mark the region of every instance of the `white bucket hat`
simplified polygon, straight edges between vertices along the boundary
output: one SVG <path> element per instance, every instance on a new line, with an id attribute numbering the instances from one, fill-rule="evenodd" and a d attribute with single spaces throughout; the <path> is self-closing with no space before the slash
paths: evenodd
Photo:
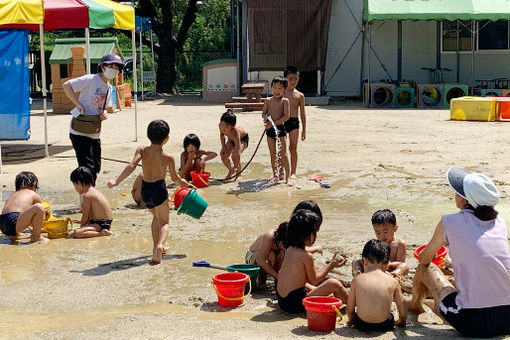
<path id="1" fill-rule="evenodd" d="M 499 192 L 492 180 L 486 176 L 480 173 L 469 173 L 465 170 L 455 166 L 448 169 L 446 175 L 449 185 L 453 188 L 455 192 L 468 201 L 468 203 L 476 209 L 479 206 L 495 206 L 499 201 Z"/>

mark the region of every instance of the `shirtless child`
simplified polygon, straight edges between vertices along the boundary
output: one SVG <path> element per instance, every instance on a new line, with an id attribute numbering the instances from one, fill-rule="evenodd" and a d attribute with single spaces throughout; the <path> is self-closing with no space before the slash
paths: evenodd
<path id="1" fill-rule="evenodd" d="M 0 217 L 0 231 L 12 240 L 18 239 L 20 233 L 30 226 L 32 226 L 31 242 L 44 241 L 49 240 L 41 235 L 41 228 L 43 224 L 45 215 L 45 209 L 42 203 L 41 197 L 37 194 L 38 184 L 38 179 L 32 172 L 24 171 L 16 175 L 15 184 L 16 191 L 8 197 Z"/>
<path id="2" fill-rule="evenodd" d="M 249 137 L 245 129 L 237 124 L 235 115 L 231 109 L 229 109 L 221 116 L 219 125 L 221 149 L 220 156 L 223 163 L 228 168 L 228 173 L 224 180 L 230 179 L 233 177 L 235 181 L 241 180 L 240 174 L 241 166 L 240 158 L 243 151 L 248 147 Z M 231 155 L 232 161 L 231 163 L 230 157 Z"/>
<path id="3" fill-rule="evenodd" d="M 278 304 L 283 311 L 293 314 L 306 312 L 301 300 L 308 295 L 313 296 L 327 296 L 332 293 L 343 301 L 347 300 L 348 292 L 338 280 L 334 279 L 326 279 L 326 275 L 334 268 L 343 266 L 347 260 L 345 254 L 338 258 L 336 253 L 328 264 L 319 270 L 315 270 L 313 255 L 305 250 L 305 246 L 311 246 L 315 241 L 319 219 L 318 215 L 309 210 L 301 209 L 294 214 L 288 223 L 287 238 L 288 247 L 285 254 L 282 266 L 278 274 L 277 292 Z"/>
<path id="4" fill-rule="evenodd" d="M 284 124 L 289 137 L 290 169 L 290 177 L 292 181 L 297 178 L 296 174 L 298 157 L 297 148 L 299 137 L 299 129 L 300 121 L 298 117 L 298 110 L 302 125 L 301 139 L 303 142 L 306 138 L 306 126 L 305 103 L 305 98 L 304 94 L 297 90 L 296 87 L 299 81 L 299 76 L 300 74 L 297 68 L 293 66 L 289 66 L 284 69 L 284 77 L 288 80 L 288 85 L 285 91 L 284 97 L 290 100 L 290 117 Z"/>
<path id="5" fill-rule="evenodd" d="M 94 178 L 90 169 L 86 167 L 82 166 L 74 170 L 70 175 L 70 179 L 73 184 L 75 189 L 82 197 L 81 209 L 82 211 L 82 217 L 80 223 L 80 228 L 72 234 L 73 238 L 88 238 L 102 236 L 108 236 L 112 234 L 110 230 L 112 219 L 112 211 L 109 203 L 105 196 L 94 187 Z"/>
<path id="6" fill-rule="evenodd" d="M 218 155 L 212 151 L 208 151 L 200 149 L 201 143 L 199 137 L 195 134 L 192 133 L 185 136 L 183 143 L 184 150 L 180 156 L 180 162 L 179 175 L 188 181 L 192 180 L 191 173 L 193 171 L 199 172 L 203 172 L 205 168 L 205 162 L 214 158 Z"/>
<path id="7" fill-rule="evenodd" d="M 282 165 L 285 172 L 285 178 L 287 185 L 292 186 L 290 178 L 288 156 L 287 158 L 286 132 L 284 124 L 290 117 L 290 107 L 289 100 L 283 96 L 287 87 L 287 80 L 280 76 L 276 76 L 271 83 L 271 87 L 273 96 L 264 102 L 262 117 L 264 122 L 268 146 L 270 153 L 273 176 L 270 183 L 275 183 L 283 178 Z M 277 140 L 276 142 L 277 133 L 281 144 L 281 152 L 277 156 Z M 276 127 L 277 132 L 270 120 L 270 118 Z"/>
<path id="8" fill-rule="evenodd" d="M 409 268 L 405 261 L 407 248 L 405 241 L 395 236 L 395 232 L 398 230 L 398 226 L 396 222 L 396 218 L 393 212 L 387 208 L 382 210 L 379 210 L 374 213 L 371 220 L 374 231 L 377 239 L 384 242 L 389 245 L 391 251 L 390 254 L 389 265 L 387 270 L 392 276 L 397 277 L 407 276 Z M 363 272 L 362 259 L 353 262 L 353 276 Z"/>
<path id="9" fill-rule="evenodd" d="M 352 280 L 347 305 L 348 323 L 361 331 L 386 331 L 393 330 L 395 325 L 405 328 L 407 316 L 407 310 L 405 306 L 399 283 L 396 279 L 385 273 L 389 264 L 390 250 L 387 244 L 379 240 L 370 240 L 365 244 L 362 255 L 364 272 L 358 275 Z M 390 312 L 393 299 L 395 301 L 399 315 L 399 320 L 395 322 L 393 314 Z"/>
<path id="10" fill-rule="evenodd" d="M 166 250 L 164 244 L 168 236 L 169 228 L 169 211 L 168 192 L 166 186 L 165 179 L 167 170 L 169 171 L 172 180 L 182 186 L 189 186 L 188 182 L 182 179 L 176 171 L 174 158 L 163 151 L 163 145 L 167 143 L 169 138 L 169 126 L 164 120 L 155 120 L 150 123 L 147 130 L 147 136 L 151 142 L 151 146 L 139 146 L 136 151 L 133 159 L 116 179 L 108 182 L 108 187 L 111 188 L 119 184 L 134 171 L 140 161 L 142 161 L 142 168 L 143 176 L 141 198 L 153 216 L 151 227 L 153 240 L 153 253 L 151 264 L 157 264 L 161 263 L 163 254 Z"/>

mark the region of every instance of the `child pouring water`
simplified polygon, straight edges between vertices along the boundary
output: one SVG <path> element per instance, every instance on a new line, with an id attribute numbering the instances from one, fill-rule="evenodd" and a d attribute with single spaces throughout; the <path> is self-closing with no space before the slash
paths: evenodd
<path id="1" fill-rule="evenodd" d="M 169 139 L 169 124 L 162 120 L 155 120 L 150 123 L 147 130 L 147 136 L 151 142 L 151 146 L 139 146 L 136 151 L 133 159 L 116 179 L 108 182 L 108 187 L 111 188 L 119 184 L 128 176 L 133 172 L 139 162 L 142 161 L 143 180 L 142 185 L 141 194 L 143 201 L 153 216 L 151 227 L 154 246 L 151 264 L 157 264 L 161 263 L 163 254 L 166 250 L 164 244 L 168 236 L 169 228 L 169 211 L 168 192 L 166 186 L 165 179 L 167 170 L 169 171 L 172 180 L 182 186 L 189 186 L 188 182 L 182 179 L 176 171 L 174 158 L 170 155 L 163 151 L 163 145 L 167 143 Z"/>
<path id="2" fill-rule="evenodd" d="M 313 296 L 327 296 L 332 293 L 343 301 L 347 300 L 348 292 L 338 280 L 334 279 L 329 279 L 325 280 L 327 275 L 332 269 L 343 266 L 347 260 L 346 256 L 342 254 L 339 259 L 335 253 L 329 264 L 319 270 L 315 270 L 313 255 L 305 250 L 305 246 L 311 246 L 315 241 L 318 225 L 320 220 L 318 215 L 309 210 L 301 209 L 294 214 L 288 223 L 287 238 L 288 247 L 285 254 L 281 269 L 278 274 L 277 292 L 278 304 L 283 311 L 293 314 L 306 312 L 302 303 L 303 298 L 308 295 Z"/>

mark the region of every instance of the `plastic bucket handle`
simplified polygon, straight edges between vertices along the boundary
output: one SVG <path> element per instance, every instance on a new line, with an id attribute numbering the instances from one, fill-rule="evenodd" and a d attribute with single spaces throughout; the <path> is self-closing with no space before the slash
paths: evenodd
<path id="1" fill-rule="evenodd" d="M 201 175 L 200 177 L 200 173 L 197 177 L 199 178 L 202 183 L 206 186 L 208 186 L 208 182 L 205 181 L 202 177 Z"/>
<path id="2" fill-rule="evenodd" d="M 224 299 L 228 301 L 234 301 L 243 300 L 249 296 L 251 292 L 251 281 L 252 280 L 248 279 L 249 287 L 248 293 L 246 295 L 239 297 L 231 298 L 223 296 L 218 290 L 213 280 L 211 280 L 212 285 L 217 295 Z"/>
<path id="3" fill-rule="evenodd" d="M 343 317 L 342 319 L 342 315 L 339 310 L 335 305 L 331 305 L 332 309 L 335 311 L 338 316 L 338 322 L 342 321 Z"/>

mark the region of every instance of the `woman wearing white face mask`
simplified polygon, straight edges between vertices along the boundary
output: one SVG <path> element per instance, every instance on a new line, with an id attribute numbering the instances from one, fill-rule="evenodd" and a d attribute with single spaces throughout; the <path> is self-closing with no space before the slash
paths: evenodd
<path id="1" fill-rule="evenodd" d="M 73 116 L 70 127 L 70 138 L 77 157 L 78 165 L 88 167 L 93 173 L 95 182 L 96 177 L 100 170 L 101 162 L 101 154 L 100 137 L 101 121 L 107 119 L 107 112 L 113 112 L 111 95 L 112 89 L 109 80 L 114 79 L 122 69 L 124 64 L 121 58 L 115 54 L 111 53 L 102 57 L 97 69 L 97 74 L 87 74 L 83 76 L 66 81 L 63 85 L 63 89 L 67 96 L 76 107 L 70 112 Z"/>

